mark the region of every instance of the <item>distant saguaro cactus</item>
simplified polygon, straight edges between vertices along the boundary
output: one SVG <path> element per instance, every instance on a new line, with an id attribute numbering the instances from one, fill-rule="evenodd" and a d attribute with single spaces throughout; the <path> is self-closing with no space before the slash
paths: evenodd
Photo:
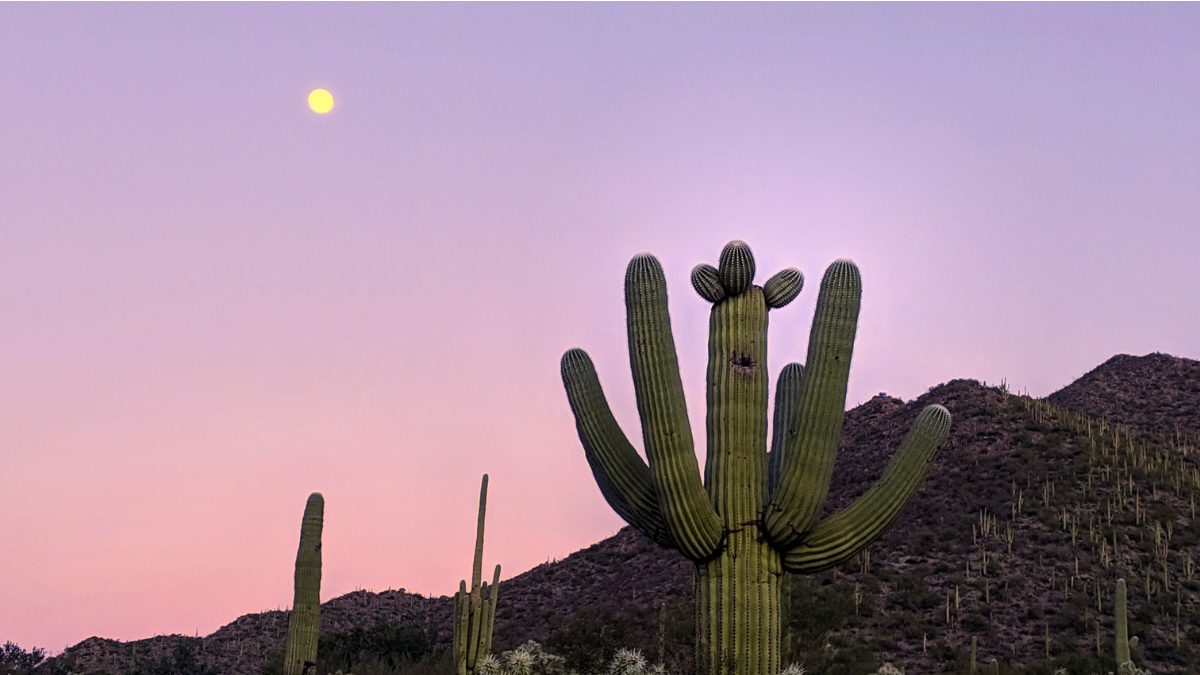
<path id="1" fill-rule="evenodd" d="M 767 450 L 767 310 L 786 306 L 801 290 L 804 276 L 793 267 L 777 273 L 761 287 L 753 285 L 755 261 L 747 244 L 733 240 L 722 250 L 719 267 L 699 264 L 690 275 L 695 290 L 711 303 L 707 382 L 707 458 L 703 482 L 698 469 L 670 323 L 665 278 L 660 262 L 649 253 L 635 256 L 626 270 L 625 285 L 629 353 L 648 466 L 629 442 L 609 408 L 590 357 L 582 349 L 567 350 L 561 361 L 562 378 L 585 453 L 602 494 L 620 516 L 663 546 L 678 550 L 697 564 L 697 668 L 708 675 L 777 675 L 781 656 L 781 578 L 784 572 L 807 574 L 834 567 L 861 551 L 893 522 L 918 488 L 936 451 L 948 434 L 951 416 L 941 405 L 925 407 L 878 483 L 846 509 L 824 520 L 818 520 L 827 495 L 845 409 L 846 391 L 862 287 L 857 267 L 849 260 L 836 260 L 824 274 L 809 340 L 807 365 L 789 364 L 781 372 L 775 394 L 774 432 Z"/>
<path id="2" fill-rule="evenodd" d="M 294 600 L 289 619 L 289 627 L 284 662 L 284 675 L 303 675 L 310 668 L 316 666 L 319 625 L 321 565 L 321 537 L 323 526 L 324 499 L 320 493 L 312 493 L 308 498 L 302 523 L 300 541 L 295 567 Z"/>
<path id="3" fill-rule="evenodd" d="M 471 591 L 467 591 L 466 580 L 460 581 L 460 588 L 454 599 L 454 621 L 453 650 L 457 673 L 461 675 L 472 675 L 476 673 L 483 659 L 489 652 L 492 640 L 494 618 L 501 570 L 500 564 L 495 566 L 493 580 L 490 586 L 482 579 L 482 563 L 488 475 L 484 474 L 482 478 L 478 510 L 477 533 L 473 565 Z"/>

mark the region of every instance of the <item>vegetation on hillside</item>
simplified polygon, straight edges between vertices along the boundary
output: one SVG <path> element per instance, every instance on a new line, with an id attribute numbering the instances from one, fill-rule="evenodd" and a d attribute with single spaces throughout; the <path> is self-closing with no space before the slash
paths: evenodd
<path id="1" fill-rule="evenodd" d="M 1129 635 L 1140 638 L 1130 655 L 1135 666 L 1156 673 L 1200 673 L 1200 530 L 1194 508 L 1200 492 L 1200 440 L 1184 426 L 1166 429 L 1158 420 L 1180 418 L 1161 406 L 1144 424 L 1125 425 L 1126 409 L 1069 410 L 973 381 L 959 380 L 935 387 L 912 403 L 880 395 L 848 412 L 828 508 L 842 509 L 879 476 L 886 459 L 922 407 L 936 402 L 950 410 L 957 422 L 922 488 L 893 528 L 864 554 L 832 570 L 791 580 L 782 662 L 800 664 L 808 674 L 868 675 L 892 663 L 910 673 L 970 673 L 972 639 L 976 645 L 976 671 L 1006 673 L 1086 675 L 1116 673 L 1115 587 L 1118 578 L 1127 580 Z M 561 561 L 549 562 L 505 582 L 496 614 L 496 653 L 504 653 L 534 638 L 576 672 L 600 674 L 620 648 L 635 648 L 674 675 L 692 675 L 693 603 L 690 563 L 634 532 L 626 531 Z M 359 591 L 322 606 L 321 672 L 450 675 L 451 598 L 421 598 L 398 590 L 375 594 Z M 246 616 L 208 638 L 165 636 L 129 643 L 90 639 L 38 668 L 39 673 L 132 673 L 139 661 L 173 659 L 176 644 L 191 643 L 197 664 L 234 675 L 257 674 L 266 649 L 281 649 L 286 633 L 286 611 Z M 1131 370 L 1121 377 L 1099 373 L 1109 389 L 1121 381 L 1160 381 Z M 367 639 L 382 618 L 397 626 Z M 1103 397 L 1075 389 L 1075 400 L 1096 401 Z M 72 657 L 78 667 L 63 670 Z"/>

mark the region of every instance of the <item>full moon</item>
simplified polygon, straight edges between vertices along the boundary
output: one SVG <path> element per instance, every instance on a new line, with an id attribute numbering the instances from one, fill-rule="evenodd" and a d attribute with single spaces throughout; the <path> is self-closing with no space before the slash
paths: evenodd
<path id="1" fill-rule="evenodd" d="M 318 88 L 312 91 L 308 97 L 308 106 L 315 112 L 321 114 L 329 112 L 334 107 L 334 101 L 331 93 L 325 89 Z"/>

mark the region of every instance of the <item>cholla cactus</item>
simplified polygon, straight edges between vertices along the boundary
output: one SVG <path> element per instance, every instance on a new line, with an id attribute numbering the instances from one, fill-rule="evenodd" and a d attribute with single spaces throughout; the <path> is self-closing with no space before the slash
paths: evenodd
<path id="1" fill-rule="evenodd" d="M 506 675 L 533 675 L 534 668 L 537 663 L 535 656 L 528 651 L 519 649 L 506 653 L 504 660 Z"/>
<path id="2" fill-rule="evenodd" d="M 478 675 L 502 675 L 503 671 L 500 661 L 493 655 L 489 653 L 484 655 L 478 662 L 476 668 Z"/>
<path id="3" fill-rule="evenodd" d="M 793 663 L 784 668 L 780 673 L 780 675 L 805 675 L 806 671 L 805 667 L 802 665 L 797 663 Z"/>
<path id="4" fill-rule="evenodd" d="M 497 657 L 489 654 L 480 660 L 477 667 L 478 675 L 558 675 L 566 673 L 565 661 L 562 657 L 545 652 L 536 641 L 531 640 L 517 648 L 503 653 Z"/>
<path id="5" fill-rule="evenodd" d="M 896 666 L 891 663 L 884 663 L 875 674 L 878 675 L 905 675 L 904 669 Z"/>
<path id="6" fill-rule="evenodd" d="M 622 648 L 615 653 L 607 669 L 607 675 L 645 675 L 647 670 L 647 662 L 640 650 L 634 649 Z"/>

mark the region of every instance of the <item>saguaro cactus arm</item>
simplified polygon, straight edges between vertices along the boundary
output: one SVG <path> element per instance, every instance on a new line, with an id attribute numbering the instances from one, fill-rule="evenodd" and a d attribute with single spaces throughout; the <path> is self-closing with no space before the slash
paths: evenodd
<path id="1" fill-rule="evenodd" d="M 639 415 L 642 421 L 644 443 L 662 514 L 672 538 L 684 555 L 694 560 L 706 559 L 717 551 L 723 538 L 723 528 L 701 480 L 686 408 L 668 309 L 665 276 L 658 260 L 650 254 L 637 254 L 627 268 L 625 287 L 629 351 Z"/>
<path id="2" fill-rule="evenodd" d="M 789 267 L 775 274 L 764 284 L 763 288 L 765 300 L 769 308 L 780 308 L 788 304 L 797 297 L 803 287 L 804 277 L 800 269 Z"/>
<path id="3" fill-rule="evenodd" d="M 465 580 L 461 580 L 459 590 L 454 596 L 453 651 L 457 674 L 464 675 L 467 671 L 467 642 L 470 629 L 469 620 L 470 615 L 469 606 L 470 596 L 467 590 Z"/>
<path id="4" fill-rule="evenodd" d="M 483 625 L 481 633 L 480 658 L 487 655 L 490 651 L 493 636 L 494 620 L 499 591 L 499 583 L 501 571 L 501 567 L 498 563 L 494 569 L 494 573 L 491 585 L 484 583 L 486 591 L 483 602 L 484 610 L 482 619 Z"/>
<path id="5" fill-rule="evenodd" d="M 787 451 L 792 441 L 794 422 L 804 370 L 802 364 L 790 363 L 783 368 L 777 381 L 773 416 L 771 449 L 768 453 L 768 465 L 769 493 L 774 493 Z"/>
<path id="6" fill-rule="evenodd" d="M 293 607 L 289 617 L 289 625 L 284 662 L 285 675 L 303 675 L 306 668 L 316 664 L 319 626 L 321 565 L 321 537 L 323 526 L 324 499 L 320 493 L 312 493 L 308 498 L 303 518 L 298 553 L 296 558 Z"/>
<path id="7" fill-rule="evenodd" d="M 628 440 L 613 415 L 605 397 L 590 357 L 582 349 L 570 349 L 562 357 L 561 372 L 569 403 L 576 420 L 576 426 L 587 460 L 603 496 L 618 515 L 662 546 L 676 548 L 662 515 L 657 494 L 649 468 Z"/>
<path id="8" fill-rule="evenodd" d="M 857 266 L 851 261 L 843 259 L 834 262 L 826 271 L 821 283 L 814 320 L 811 328 L 808 353 L 797 411 L 793 421 L 794 436 L 784 461 L 776 489 L 764 513 L 764 524 L 768 538 L 784 550 L 799 543 L 819 513 L 827 496 L 844 415 L 847 384 L 861 298 L 861 279 Z"/>
<path id="9" fill-rule="evenodd" d="M 820 522 L 803 543 L 785 551 L 782 559 L 785 571 L 807 574 L 834 567 L 855 555 L 892 525 L 921 484 L 937 450 L 949 434 L 951 414 L 939 404 L 926 407 L 918 416 L 910 432 L 876 484 L 847 508 Z"/>

